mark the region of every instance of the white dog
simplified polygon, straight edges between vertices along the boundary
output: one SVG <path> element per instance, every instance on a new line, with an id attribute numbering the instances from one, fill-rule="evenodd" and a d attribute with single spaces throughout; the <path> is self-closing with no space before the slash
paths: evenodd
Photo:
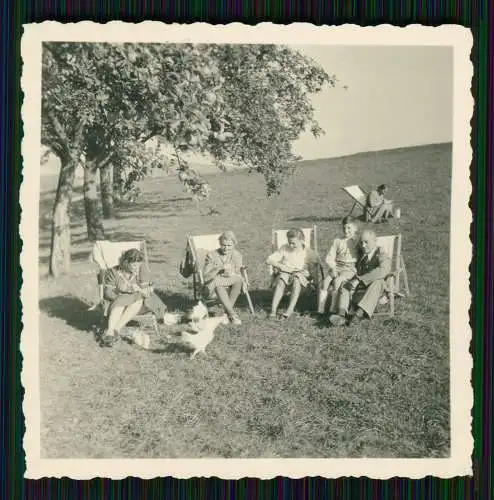
<path id="1" fill-rule="evenodd" d="M 191 322 L 188 327 L 189 331 L 182 331 L 180 335 L 182 342 L 194 350 L 190 355 L 190 359 L 194 359 L 199 352 L 205 353 L 206 347 L 210 344 L 214 337 L 214 332 L 218 325 L 222 324 L 226 325 L 229 324 L 229 318 L 225 315 L 214 317 L 209 317 L 207 309 L 201 301 L 194 307 L 189 315 Z"/>

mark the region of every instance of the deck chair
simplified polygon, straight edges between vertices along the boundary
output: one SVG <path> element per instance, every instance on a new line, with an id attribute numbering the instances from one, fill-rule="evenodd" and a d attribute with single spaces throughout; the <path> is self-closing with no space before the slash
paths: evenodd
<path id="1" fill-rule="evenodd" d="M 406 297 L 410 294 L 407 274 L 404 260 L 401 252 L 402 244 L 402 234 L 396 234 L 398 235 L 382 236 L 377 237 L 377 245 L 385 250 L 391 261 L 391 273 L 386 277 L 385 292 L 389 301 L 389 311 L 375 313 L 378 315 L 387 315 L 394 316 L 395 312 L 395 296 Z"/>
<path id="2" fill-rule="evenodd" d="M 102 310 L 105 319 L 109 311 L 107 302 L 104 298 L 104 289 L 103 284 L 104 274 L 106 270 L 119 264 L 120 259 L 123 253 L 130 249 L 136 249 L 142 251 L 144 255 L 144 265 L 148 267 L 147 247 L 145 241 L 136 241 L 114 242 L 104 240 L 100 240 L 95 242 L 90 258 L 90 260 L 98 265 L 99 271 L 97 276 L 98 284 L 99 301 L 88 310 L 96 310 L 99 306 Z M 159 328 L 156 316 L 152 311 L 139 313 L 134 319 L 139 322 L 149 319 L 156 334 L 159 334 Z"/>
<path id="3" fill-rule="evenodd" d="M 186 244 L 187 246 L 186 251 L 190 251 L 192 257 L 193 271 L 192 275 L 193 279 L 194 301 L 201 297 L 205 300 L 205 285 L 203 275 L 203 271 L 206 255 L 210 252 L 218 248 L 220 234 L 198 235 L 194 236 L 188 233 Z M 251 298 L 248 290 L 249 282 L 247 272 L 247 267 L 243 266 L 241 270 L 241 275 L 243 279 L 244 283 L 242 288 L 242 292 L 245 296 L 247 300 L 250 312 L 253 314 L 254 310 Z"/>
<path id="4" fill-rule="evenodd" d="M 367 205 L 367 197 L 368 193 L 361 186 L 357 185 L 352 185 L 341 188 L 344 192 L 350 196 L 354 202 L 354 203 L 348 215 L 352 215 L 353 212 L 356 207 L 360 207 L 362 209 L 365 221 L 369 221 L 371 217 L 371 213 Z"/>
<path id="5" fill-rule="evenodd" d="M 304 234 L 306 245 L 317 254 L 318 252 L 317 226 L 313 225 L 312 227 L 306 228 L 300 228 Z M 311 276 L 310 283 L 311 288 L 317 291 L 320 287 L 320 285 L 324 279 L 324 273 L 322 264 L 320 263 L 313 266 L 309 270 Z M 272 252 L 276 251 L 287 243 L 287 235 L 288 229 L 273 230 L 272 231 Z M 275 274 L 272 266 L 268 265 L 268 286 L 272 285 Z"/>

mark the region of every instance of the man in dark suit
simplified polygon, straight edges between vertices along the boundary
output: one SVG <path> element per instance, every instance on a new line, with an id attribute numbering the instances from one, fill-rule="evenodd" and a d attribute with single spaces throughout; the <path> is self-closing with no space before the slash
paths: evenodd
<path id="1" fill-rule="evenodd" d="M 357 271 L 355 277 L 343 284 L 339 290 L 337 299 L 338 309 L 338 314 L 330 315 L 330 324 L 337 326 L 341 326 L 346 324 L 350 303 L 356 307 L 355 312 L 348 317 L 348 324 L 357 319 L 361 319 L 366 316 L 371 318 L 383 292 L 384 286 L 384 280 L 390 272 L 391 264 L 389 257 L 382 248 L 377 246 L 377 237 L 374 231 L 366 230 L 362 232 L 361 241 L 361 253 L 356 265 Z"/>

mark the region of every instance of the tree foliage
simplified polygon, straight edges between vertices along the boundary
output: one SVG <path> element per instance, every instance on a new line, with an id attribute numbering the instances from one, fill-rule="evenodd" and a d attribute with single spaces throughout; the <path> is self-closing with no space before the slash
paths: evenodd
<path id="1" fill-rule="evenodd" d="M 94 158 L 107 158 L 122 171 L 118 188 L 122 195 L 133 191 L 137 181 L 144 177 L 151 168 L 174 165 L 180 172 L 190 169 L 182 155 L 190 152 L 210 155 L 221 169 L 231 162 L 261 173 L 265 176 L 268 194 L 278 192 L 297 158 L 292 151 L 292 145 L 304 130 L 309 129 L 316 137 L 323 132 L 314 119 L 310 95 L 319 92 L 326 83 L 334 85 L 334 81 L 309 58 L 287 47 L 273 45 L 116 44 L 54 43 L 49 45 L 44 62 L 43 88 L 44 116 L 43 141 L 57 153 L 61 136 L 70 137 L 75 127 L 83 125 L 85 131 L 84 152 Z M 171 156 L 142 145 L 149 139 L 158 136 L 163 143 L 173 147 Z M 180 177 L 190 190 L 200 192 L 200 176 L 187 174 Z M 62 135 L 59 129 L 69 129 Z"/>
<path id="2" fill-rule="evenodd" d="M 85 178 L 95 182 L 95 170 L 111 163 L 114 174 L 114 189 L 118 196 L 133 199 L 138 196 L 138 183 L 154 168 L 175 168 L 186 189 L 197 199 L 207 198 L 211 191 L 207 182 L 191 168 L 185 158 L 188 153 L 208 154 L 221 170 L 231 163 L 264 174 L 268 196 L 279 193 L 296 160 L 292 147 L 302 132 L 308 129 L 316 136 L 323 132 L 315 120 L 310 95 L 319 92 L 325 84 L 336 82 L 309 58 L 287 47 L 272 45 L 152 44 L 72 43 L 50 42 L 44 44 L 42 73 L 42 142 L 61 159 L 61 176 L 54 210 L 57 214 L 58 226 L 53 228 L 53 239 L 64 232 L 63 241 L 69 240 L 65 212 L 69 210 L 74 168 L 79 158 L 84 157 Z M 94 212 L 87 215 L 88 234 L 97 234 L 89 228 L 90 221 L 101 225 L 96 200 L 97 191 L 93 185 L 87 189 L 86 209 Z"/>

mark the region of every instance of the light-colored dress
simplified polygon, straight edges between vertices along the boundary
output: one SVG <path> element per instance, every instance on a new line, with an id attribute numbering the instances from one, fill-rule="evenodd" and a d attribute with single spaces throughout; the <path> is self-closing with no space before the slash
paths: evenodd
<path id="1" fill-rule="evenodd" d="M 236 249 L 224 256 L 218 248 L 206 255 L 203 271 L 203 275 L 205 280 L 205 285 L 208 290 L 210 295 L 214 295 L 215 288 L 220 287 L 229 287 L 241 281 L 242 281 L 241 272 L 243 263 L 242 255 Z"/>

